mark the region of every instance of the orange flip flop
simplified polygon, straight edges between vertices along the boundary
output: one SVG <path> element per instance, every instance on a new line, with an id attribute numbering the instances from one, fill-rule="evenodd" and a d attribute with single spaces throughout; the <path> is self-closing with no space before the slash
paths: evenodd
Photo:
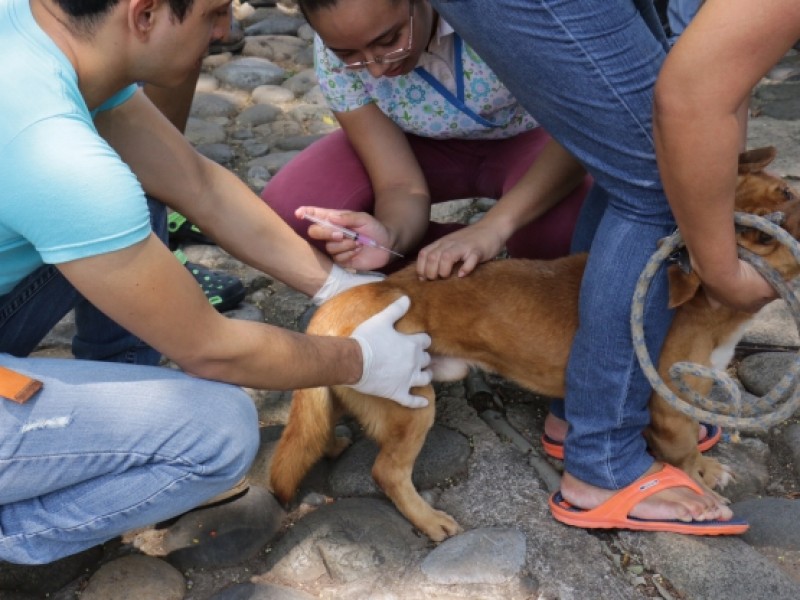
<path id="1" fill-rule="evenodd" d="M 710 424 L 703 423 L 702 425 L 706 428 L 706 434 L 704 438 L 698 442 L 698 451 L 705 452 L 709 450 L 718 443 L 721 438 L 722 430 L 719 426 Z M 545 453 L 552 458 L 559 460 L 564 460 L 564 446 L 563 442 L 555 440 L 545 434 L 542 434 L 541 441 Z"/>
<path id="2" fill-rule="evenodd" d="M 654 531 L 669 532 L 693 535 L 734 535 L 744 533 L 749 527 L 748 523 L 740 519 L 684 522 L 679 520 L 660 520 L 640 519 L 629 515 L 633 507 L 654 494 L 664 490 L 679 487 L 687 487 L 699 494 L 703 494 L 701 488 L 683 471 L 665 464 L 659 472 L 641 477 L 627 487 L 620 490 L 604 503 L 593 509 L 588 510 L 575 507 L 562 498 L 560 491 L 553 494 L 549 501 L 550 512 L 556 520 L 569 525 L 586 529 L 625 529 L 639 531 Z"/>

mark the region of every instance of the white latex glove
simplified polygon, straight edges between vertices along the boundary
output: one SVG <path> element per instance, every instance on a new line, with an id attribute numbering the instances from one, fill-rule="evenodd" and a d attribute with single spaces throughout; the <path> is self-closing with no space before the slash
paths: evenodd
<path id="1" fill-rule="evenodd" d="M 425 397 L 410 395 L 410 387 L 428 385 L 433 377 L 429 367 L 430 357 L 426 350 L 430 346 L 431 338 L 426 333 L 410 334 L 401 334 L 394 327 L 394 323 L 406 313 L 410 305 L 410 299 L 404 295 L 379 313 L 364 322 L 355 329 L 351 337 L 360 343 L 363 359 L 363 372 L 359 382 L 351 386 L 359 392 L 391 399 L 406 407 L 417 408 L 427 406 L 428 402 Z"/>
<path id="2" fill-rule="evenodd" d="M 383 280 L 385 276 L 379 273 L 353 273 L 342 268 L 337 265 L 333 265 L 328 277 L 323 285 L 312 298 L 312 302 L 318 306 L 322 304 L 337 294 L 350 288 L 359 285 Z"/>

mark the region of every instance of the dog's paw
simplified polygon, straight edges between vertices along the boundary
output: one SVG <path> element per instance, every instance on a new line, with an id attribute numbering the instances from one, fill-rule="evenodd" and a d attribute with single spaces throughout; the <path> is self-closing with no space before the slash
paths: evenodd
<path id="1" fill-rule="evenodd" d="M 430 515 L 426 516 L 424 522 L 416 523 L 417 527 L 434 542 L 440 542 L 463 531 L 456 521 L 448 514 L 439 510 L 432 510 Z"/>
<path id="2" fill-rule="evenodd" d="M 696 463 L 697 474 L 708 488 L 722 490 L 729 483 L 735 479 L 735 475 L 729 467 L 710 457 L 702 456 Z"/>

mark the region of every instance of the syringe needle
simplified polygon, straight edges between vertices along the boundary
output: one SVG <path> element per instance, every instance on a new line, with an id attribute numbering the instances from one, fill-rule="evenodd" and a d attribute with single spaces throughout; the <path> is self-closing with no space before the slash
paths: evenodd
<path id="1" fill-rule="evenodd" d="M 404 255 L 389 248 L 381 245 L 374 240 L 353 230 L 347 228 L 330 222 L 330 221 L 316 217 L 307 213 L 303 213 L 303 218 L 319 225 L 332 229 L 341 233 L 346 237 L 353 240 L 358 244 L 383 250 L 402 258 Z"/>

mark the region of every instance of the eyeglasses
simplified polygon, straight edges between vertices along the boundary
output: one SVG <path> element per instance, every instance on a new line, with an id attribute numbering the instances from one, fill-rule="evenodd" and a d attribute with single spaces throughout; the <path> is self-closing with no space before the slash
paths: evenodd
<path id="1" fill-rule="evenodd" d="M 347 70 L 358 70 L 366 68 L 371 64 L 376 64 L 381 65 L 399 62 L 411 55 L 413 42 L 413 10 L 415 2 L 412 0 L 409 3 L 409 34 L 407 46 L 399 48 L 382 55 L 374 55 L 372 60 L 349 62 L 351 63 L 344 63 L 343 68 Z"/>

